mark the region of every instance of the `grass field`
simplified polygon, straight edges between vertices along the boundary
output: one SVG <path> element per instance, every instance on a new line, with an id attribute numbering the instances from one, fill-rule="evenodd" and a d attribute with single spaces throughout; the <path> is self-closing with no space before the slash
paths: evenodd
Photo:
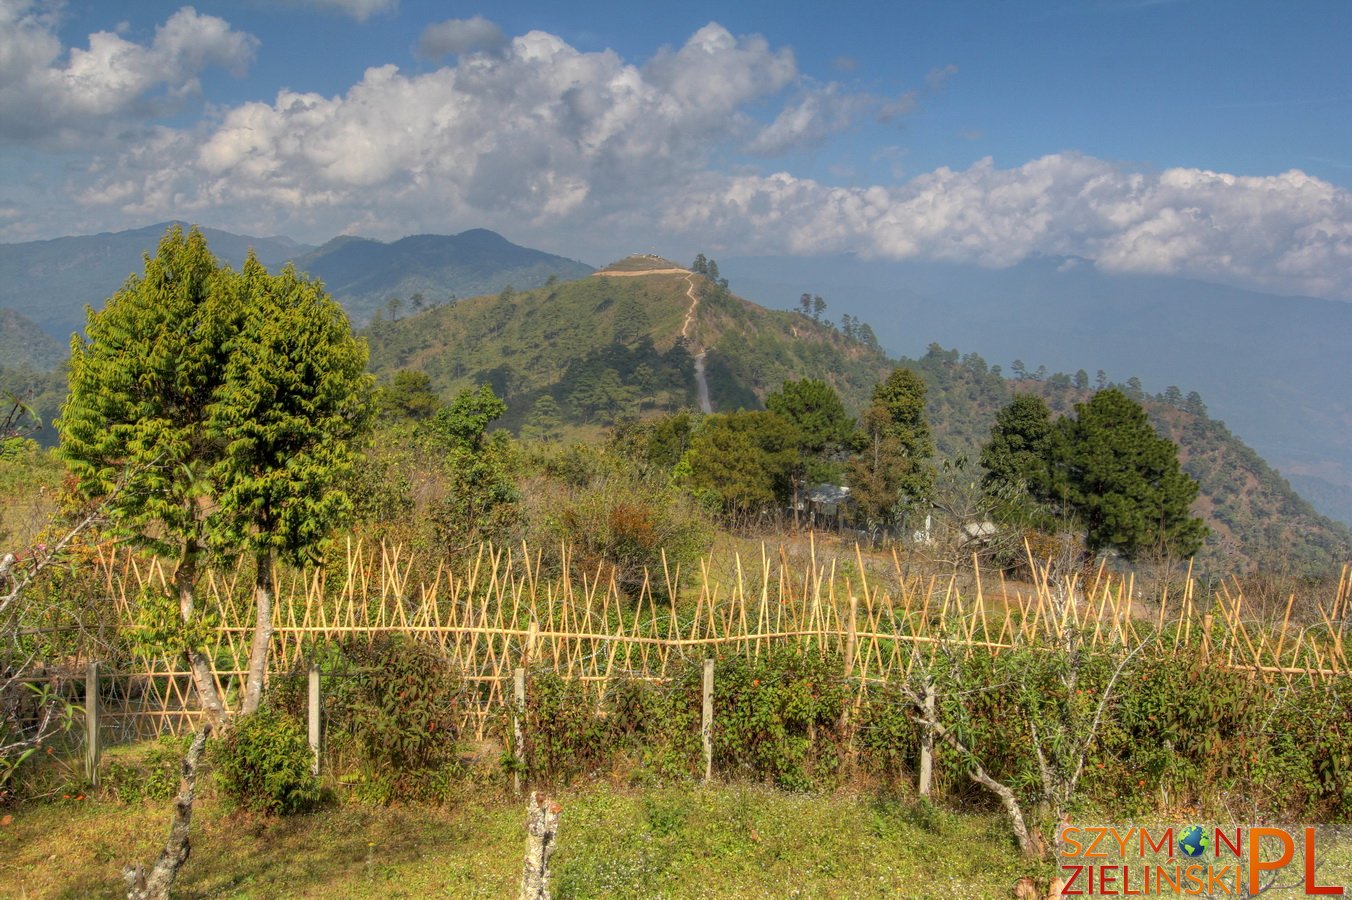
<path id="1" fill-rule="evenodd" d="M 1004 820 L 992 813 L 955 814 L 899 800 L 849 796 L 805 796 L 746 786 L 691 787 L 628 791 L 598 786 L 562 793 L 563 816 L 553 868 L 555 898 L 696 898 L 827 897 L 1006 898 L 1018 876 L 1033 872 L 1014 852 Z M 331 898 L 421 897 L 496 898 L 516 896 L 524 850 L 524 804 L 504 798 L 472 799 L 440 806 L 371 807 L 344 803 L 303 817 L 267 819 L 230 812 L 209 796 L 200 803 L 193 824 L 193 853 L 180 875 L 175 894 L 182 897 Z M 126 896 L 119 872 L 126 862 L 152 862 L 168 827 L 169 804 L 121 805 L 105 801 L 71 800 L 0 811 L 14 818 L 0 829 L 0 896 L 20 898 Z"/>

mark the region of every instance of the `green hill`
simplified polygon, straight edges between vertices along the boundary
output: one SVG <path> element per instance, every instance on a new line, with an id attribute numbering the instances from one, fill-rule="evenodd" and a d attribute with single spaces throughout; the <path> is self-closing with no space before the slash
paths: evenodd
<path id="1" fill-rule="evenodd" d="M 367 329 L 374 371 L 385 380 L 401 369 L 423 370 L 444 398 L 463 387 L 487 382 L 510 407 L 502 425 L 517 431 L 531 424 L 537 405 L 548 396 L 565 425 L 595 429 L 625 417 L 698 406 L 694 358 L 702 351 L 712 409 L 760 408 L 766 394 L 790 378 L 819 378 L 833 385 L 853 413 L 864 407 L 874 385 L 895 365 L 878 347 L 866 325 L 848 319 L 840 328 L 798 312 L 769 310 L 733 295 L 717 277 L 695 274 L 669 261 L 647 256 L 628 258 L 584 279 L 463 300 L 393 322 L 377 322 Z M 1317 513 L 1262 458 L 1207 413 L 1199 398 L 1175 391 L 1149 398 L 1131 382 L 1123 388 L 1141 399 L 1156 430 L 1180 444 L 1182 465 L 1202 486 L 1196 509 L 1213 531 L 1203 552 L 1203 564 L 1217 572 L 1262 568 L 1306 575 L 1323 574 L 1352 558 L 1352 530 Z M 977 457 L 997 412 L 1017 390 L 1041 393 L 1059 414 L 1091 396 L 1087 382 L 1064 375 L 1010 381 L 980 357 L 933 345 L 922 359 L 899 361 L 921 373 L 929 388 L 928 412 L 940 458 Z"/>
<path id="2" fill-rule="evenodd" d="M 409 367 L 428 373 L 434 388 L 445 394 L 476 383 L 488 383 L 509 405 L 506 427 L 520 428 L 542 396 L 550 396 L 570 423 L 606 425 L 626 416 L 697 405 L 695 356 L 703 351 L 712 406 L 716 411 L 759 407 L 767 393 L 790 377 L 814 377 L 829 381 L 856 410 L 891 364 L 879 348 L 798 313 L 767 310 L 735 296 L 714 280 L 655 257 L 635 257 L 579 280 L 467 299 L 399 320 L 375 322 L 365 331 L 372 348 L 372 368 L 381 376 Z"/>
<path id="3" fill-rule="evenodd" d="M 1117 386 L 1141 402 L 1157 432 L 1179 445 L 1181 467 L 1200 483 L 1200 495 L 1193 508 L 1211 529 L 1199 561 L 1214 572 L 1229 573 L 1258 568 L 1304 576 L 1323 576 L 1352 560 L 1352 529 L 1319 513 L 1273 468 L 1218 420 L 1212 419 L 1198 394 L 1184 395 L 1176 387 L 1155 396 L 1144 394 L 1135 379 Z M 932 344 L 927 355 L 911 364 L 923 375 L 929 387 L 928 412 L 940 454 L 950 458 L 962 453 L 974 459 L 988 437 L 995 412 L 1012 398 L 1014 391 L 1037 394 L 1045 398 L 1055 415 L 1067 414 L 1093 394 L 1085 382 L 1064 374 L 1007 380 L 976 354 L 961 355 Z"/>
<path id="4" fill-rule="evenodd" d="M 0 308 L 0 364 L 10 368 L 26 367 L 41 371 L 53 370 L 64 361 L 68 354 L 67 346 L 41 329 L 34 321 L 12 309 Z"/>

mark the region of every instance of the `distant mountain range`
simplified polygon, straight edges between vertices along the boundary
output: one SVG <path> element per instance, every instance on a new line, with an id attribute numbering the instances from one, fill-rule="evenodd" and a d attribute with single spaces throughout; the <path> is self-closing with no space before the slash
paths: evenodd
<path id="1" fill-rule="evenodd" d="M 551 277 L 570 279 L 589 274 L 593 268 L 582 263 L 516 245 L 493 232 L 479 229 L 452 236 L 418 235 L 387 243 L 356 237 L 339 237 L 317 248 L 280 237 L 252 237 L 203 227 L 209 245 L 218 260 L 239 268 L 250 248 L 271 269 L 293 260 L 301 270 L 321 279 L 358 325 L 389 308 L 390 299 L 397 296 L 404 312 L 412 308 L 416 293 L 429 306 L 456 298 L 497 291 L 508 285 L 524 289 L 539 286 Z M 71 334 L 84 328 L 84 306 L 100 307 L 132 274 L 143 271 L 143 254 L 152 253 L 171 222 L 128 231 L 0 245 L 0 308 L 15 311 L 65 346 Z M 12 328 L 0 320 L 0 339 Z"/>
<path id="2" fill-rule="evenodd" d="M 793 307 L 803 292 L 823 295 L 831 317 L 846 313 L 873 323 L 881 344 L 893 353 L 919 354 L 931 341 L 976 352 L 1006 367 L 1019 358 L 1031 374 L 1039 367 L 1072 373 L 1083 368 L 1093 381 L 1101 368 L 1118 383 L 1137 376 L 1147 391 L 1162 392 L 1171 385 L 1201 393 L 1211 413 L 1262 454 L 1325 513 L 1352 524 L 1352 303 L 1264 294 L 1174 277 L 1106 274 L 1084 260 L 1042 258 L 1001 270 L 935 263 L 867 261 L 852 257 L 812 258 L 773 257 L 720 260 L 722 270 L 740 294 L 771 307 Z"/>
<path id="3" fill-rule="evenodd" d="M 721 267 L 737 293 L 771 308 L 795 307 L 802 292 L 824 296 L 832 320 L 846 313 L 872 324 L 883 350 L 918 357 L 931 342 L 976 352 L 1005 366 L 1021 358 L 1030 374 L 1039 366 L 1070 372 L 1083 367 L 1092 380 L 1101 368 L 1118 383 L 1137 375 L 1148 392 L 1161 392 L 1170 385 L 1201 393 L 1213 413 L 1270 461 L 1322 511 L 1352 524 L 1352 356 L 1346 347 L 1352 330 L 1352 304 L 1301 297 L 1280 297 L 1171 277 L 1109 275 L 1078 259 L 1039 259 L 1001 270 L 944 264 L 872 262 L 850 257 L 725 259 Z M 458 298 L 537 288 L 553 279 L 566 282 L 593 271 L 583 263 L 513 244 L 493 231 L 471 230 L 455 236 L 418 235 L 389 243 L 343 236 L 316 248 L 281 237 L 252 237 L 206 228 L 204 232 L 217 258 L 238 267 L 250 246 L 270 268 L 290 260 L 324 281 L 358 325 L 403 318 Z M 142 254 L 153 250 L 169 223 L 128 231 L 0 246 L 0 368 L 43 368 L 64 354 L 71 333 L 83 327 L 85 305 L 99 306 L 133 273 L 142 270 Z M 718 366 L 790 371 L 790 366 L 769 364 L 756 335 L 746 335 L 743 346 L 714 347 L 708 361 L 712 373 Z M 709 382 L 740 391 L 741 380 L 727 377 Z"/>
<path id="4" fill-rule="evenodd" d="M 568 281 L 592 273 L 592 267 L 573 260 L 516 245 L 494 232 L 476 228 L 454 236 L 414 235 L 389 243 L 354 237 L 339 237 L 296 259 L 297 267 L 323 280 L 329 291 L 343 304 L 356 324 L 363 324 L 382 313 L 390 317 L 466 297 L 497 292 L 507 286 L 525 290 L 540 286 L 552 277 Z"/>
<path id="5" fill-rule="evenodd" d="M 86 305 L 98 308 L 134 273 L 143 272 L 143 254 L 153 252 L 171 223 L 163 223 L 133 230 L 22 243 L 0 244 L 0 307 L 16 311 L 65 346 L 72 333 L 83 329 Z M 242 236 L 210 228 L 201 229 L 217 259 L 238 267 L 251 246 L 264 264 L 273 267 L 313 249 L 285 238 L 262 238 Z"/>

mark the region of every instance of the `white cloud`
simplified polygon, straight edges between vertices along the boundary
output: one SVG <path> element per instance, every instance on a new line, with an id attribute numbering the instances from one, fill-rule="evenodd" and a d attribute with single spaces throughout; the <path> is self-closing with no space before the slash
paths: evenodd
<path id="1" fill-rule="evenodd" d="M 450 54 L 464 54 L 474 52 L 498 52 L 508 44 L 507 38 L 498 26 L 481 15 L 477 15 L 469 19 L 455 19 L 429 25 L 421 32 L 416 51 L 421 58 L 439 59 Z"/>
<path id="2" fill-rule="evenodd" d="M 0 141 L 10 143 L 59 140 L 97 132 L 122 117 L 141 117 L 173 111 L 183 99 L 200 92 L 199 73 L 213 65 L 240 74 L 251 60 L 259 41 L 251 35 L 235 30 L 225 21 L 184 6 L 158 27 L 150 45 L 137 44 L 107 30 L 90 34 L 88 48 L 70 48 L 67 54 L 56 37 L 54 16 L 45 8 L 27 0 L 0 0 Z"/>
<path id="3" fill-rule="evenodd" d="M 398 0 L 281 0 L 285 5 L 310 7 L 320 11 L 350 16 L 359 22 L 363 22 L 374 15 L 395 12 L 398 7 Z"/>
<path id="4" fill-rule="evenodd" d="M 249 103 L 228 110 L 210 133 L 176 132 L 160 153 L 153 144 L 123 155 L 97 175 L 84 198 L 90 202 L 110 202 L 109 186 L 145 182 L 134 204 L 142 211 L 158 197 L 180 204 L 268 205 L 298 216 L 321 207 L 341 208 L 359 218 L 377 205 L 389 216 L 489 216 L 498 221 L 552 222 L 573 214 L 606 215 L 647 191 L 657 195 L 702 169 L 713 145 L 740 135 L 750 127 L 741 107 L 785 88 L 797 75 L 791 53 L 771 50 L 761 37 L 738 38 L 710 24 L 677 50 L 663 50 L 643 70 L 625 63 L 613 52 L 581 53 L 553 35 L 535 31 L 515 39 L 497 55 L 470 55 L 454 66 L 410 77 L 391 65 L 372 69 L 344 95 L 335 97 L 281 91 L 272 103 Z"/>
<path id="5" fill-rule="evenodd" d="M 1034 255 L 1083 256 L 1110 271 L 1183 275 L 1278 290 L 1352 299 L 1352 193 L 1296 170 L 1270 177 L 1242 177 L 1180 167 L 1153 174 L 1096 158 L 1057 153 L 1012 169 L 997 169 L 988 158 L 961 172 L 942 167 L 898 187 L 835 188 L 785 174 L 734 177 L 668 214 L 669 226 L 685 231 L 755 236 L 757 246 L 746 251 L 809 253 L 852 251 L 885 258 L 921 258 L 1006 267 Z"/>
<path id="6" fill-rule="evenodd" d="M 452 65 L 412 76 L 392 66 L 373 68 L 341 96 L 282 91 L 272 100 L 225 109 L 216 121 L 189 129 L 158 128 L 131 149 L 98 161 L 77 183 L 86 211 L 150 219 L 194 214 L 219 226 L 323 238 L 346 227 L 384 238 L 419 231 L 493 226 L 520 240 L 630 248 L 670 240 L 739 253 L 857 253 L 1007 266 L 1034 255 L 1081 256 L 1108 270 L 1179 274 L 1276 290 L 1352 299 L 1352 193 L 1297 171 L 1266 177 L 1242 177 L 1193 169 L 1152 171 L 1074 153 L 1054 154 L 1003 170 L 988 159 L 961 170 L 942 168 L 886 185 L 842 188 L 785 173 L 761 175 L 738 150 L 770 154 L 824 139 L 885 102 L 834 84 L 819 86 L 800 77 L 792 53 L 711 24 L 640 68 L 609 52 L 580 52 L 555 35 L 531 31 L 491 53 L 466 53 Z M 952 67 L 935 71 L 922 92 L 940 90 Z M 772 122 L 765 126 L 752 117 L 769 108 Z"/>
<path id="7" fill-rule="evenodd" d="M 748 153 L 764 156 L 777 156 L 794 149 L 818 145 L 834 134 L 849 128 L 860 112 L 875 104 L 866 95 L 846 94 L 839 83 L 831 83 L 817 89 L 807 91 L 793 104 L 784 108 L 769 126 L 763 129 L 745 148 Z"/>

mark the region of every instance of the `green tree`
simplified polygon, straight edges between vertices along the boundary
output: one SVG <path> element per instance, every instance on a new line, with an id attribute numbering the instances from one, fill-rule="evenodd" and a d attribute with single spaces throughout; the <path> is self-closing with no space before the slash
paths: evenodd
<path id="1" fill-rule="evenodd" d="M 379 404 L 383 419 L 407 418 L 416 421 L 425 420 L 435 413 L 439 405 L 437 394 L 432 390 L 430 377 L 423 371 L 407 369 L 395 372 L 391 385 L 379 394 Z"/>
<path id="2" fill-rule="evenodd" d="M 617 304 L 614 315 L 614 341 L 621 343 L 626 343 L 638 337 L 648 330 L 650 326 L 650 319 L 647 311 L 639 300 L 632 296 L 626 296 Z"/>
<path id="3" fill-rule="evenodd" d="M 910 510 L 928 502 L 935 474 L 931 459 L 934 452 L 933 440 L 925 415 L 926 386 L 920 376 L 910 369 L 897 368 L 881 383 L 875 387 L 871 404 L 865 412 L 857 442 L 862 450 L 850 460 L 847 474 L 853 497 L 865 519 L 874 524 L 893 525 Z"/>
<path id="4" fill-rule="evenodd" d="M 1150 550 L 1185 557 L 1196 554 L 1208 531 L 1201 519 L 1190 515 L 1189 508 L 1198 493 L 1198 484 L 1180 469 L 1176 444 L 1155 434 L 1141 405 L 1118 389 L 1100 390 L 1088 403 L 1076 404 L 1074 417 L 1065 417 L 1056 424 L 1060 436 L 1057 481 L 1052 490 L 1063 493 L 1086 527 L 1086 545 L 1092 550 L 1115 549 L 1130 561 Z"/>
<path id="5" fill-rule="evenodd" d="M 230 552 L 252 551 L 259 562 L 258 588 L 269 592 L 273 552 L 297 556 L 312 550 L 351 507 L 339 484 L 350 463 L 345 441 L 366 429 L 370 419 L 370 382 L 363 373 L 367 351 L 352 335 L 340 308 L 315 284 L 301 280 L 291 269 L 273 278 L 251 257 L 240 275 L 217 265 L 199 231 L 168 231 L 142 275 L 132 277 L 99 311 L 89 310 L 85 336 L 73 338 L 68 393 L 59 424 L 62 454 L 83 496 L 106 499 L 114 529 L 139 544 L 176 559 L 173 580 L 179 626 L 166 635 L 186 654 L 204 707 L 218 723 L 228 716 L 195 633 L 201 626 L 195 588 L 204 556 L 211 547 Z M 260 688 L 268 643 L 256 628 L 249 678 Z M 244 713 L 256 706 L 258 692 L 246 690 Z M 259 609 L 258 624 L 266 632 L 264 610 Z"/>
<path id="6" fill-rule="evenodd" d="M 460 449 L 475 451 L 482 449 L 485 441 L 488 425 L 505 414 L 507 410 L 505 402 L 498 397 L 489 385 L 482 385 L 475 389 L 466 388 L 460 391 L 449 405 L 437 411 L 428 424 L 429 431 L 442 442 L 445 450 Z"/>
<path id="7" fill-rule="evenodd" d="M 1050 410 L 1042 397 L 1032 394 L 1016 394 L 1012 402 L 998 412 L 991 430 L 991 438 L 981 451 L 980 464 L 986 471 L 982 484 L 989 495 L 1003 494 L 1014 488 L 1024 488 L 1032 498 L 1043 502 L 1051 499 L 1054 431 Z"/>
<path id="8" fill-rule="evenodd" d="M 693 438 L 673 477 L 699 497 L 715 504 L 734 521 L 743 521 L 752 514 L 787 498 L 789 494 L 789 472 L 797 461 L 794 428 L 778 414 L 766 411 L 739 411 L 709 417 Z"/>
<path id="9" fill-rule="evenodd" d="M 846 412 L 840 397 L 832 387 L 819 379 L 786 380 L 779 390 L 768 394 L 765 407 L 786 420 L 794 428 L 794 442 L 799 458 L 790 470 L 795 523 L 796 525 L 803 492 L 811 483 L 838 479 L 841 473 L 840 461 L 851 446 L 855 430 L 855 422 Z"/>
<path id="10" fill-rule="evenodd" d="M 480 541 L 502 541 L 511 537 L 520 518 L 519 502 L 521 497 L 516 481 L 517 460 L 514 448 L 506 431 L 488 435 L 488 426 L 507 412 L 507 406 L 486 384 L 474 389 L 464 389 L 428 423 L 434 447 L 442 452 L 441 468 L 447 479 L 446 493 L 432 509 L 432 520 L 441 541 L 446 544 L 468 546 Z"/>
<path id="11" fill-rule="evenodd" d="M 531 436 L 543 442 L 552 442 L 558 440 L 562 433 L 561 428 L 562 420 L 560 406 L 550 394 L 543 394 L 534 404 L 529 418 L 526 424 L 526 429 Z"/>
<path id="12" fill-rule="evenodd" d="M 366 344 L 355 339 L 344 312 L 318 282 L 302 279 L 290 264 L 274 277 L 250 253 L 239 276 L 225 281 L 237 291 L 244 314 L 237 331 L 225 341 L 228 358 L 221 385 L 208 409 L 206 430 L 220 441 L 223 450 L 208 472 L 218 506 L 212 525 L 212 540 L 225 550 L 251 552 L 255 565 L 255 628 L 241 713 L 253 713 L 260 703 L 272 631 L 273 571 L 278 556 L 296 565 L 313 560 L 335 526 L 351 518 L 354 504 L 344 488 L 357 457 L 351 443 L 369 431 L 373 414 L 371 378 L 366 373 Z"/>
<path id="13" fill-rule="evenodd" d="M 211 404 L 220 387 L 228 358 L 225 343 L 242 319 L 234 292 L 222 290 L 223 276 L 199 231 L 184 234 L 174 227 L 161 242 L 155 257 L 146 257 L 144 275 L 133 275 L 100 312 L 88 311 L 86 337 L 74 336 L 69 373 L 69 393 L 58 422 L 62 454 L 81 494 L 95 498 L 117 494 L 108 511 L 112 529 L 156 552 L 176 559 L 172 580 L 184 629 L 196 622 L 195 589 L 209 534 L 208 505 L 212 492 L 207 473 L 222 455 L 221 442 L 206 428 Z M 188 642 L 184 647 L 202 703 L 212 718 L 221 721 L 226 714 L 204 653 Z"/>

